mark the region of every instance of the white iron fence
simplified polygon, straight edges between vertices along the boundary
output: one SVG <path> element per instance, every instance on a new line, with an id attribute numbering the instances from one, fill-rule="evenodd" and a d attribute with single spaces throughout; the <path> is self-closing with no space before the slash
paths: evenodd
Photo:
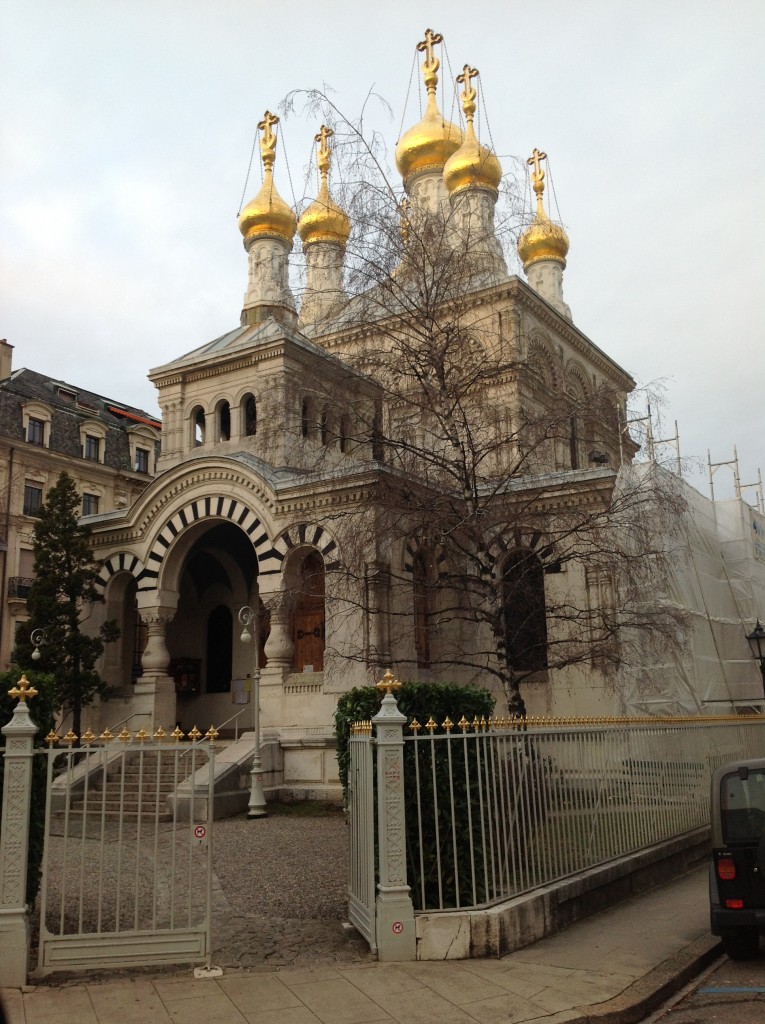
<path id="1" fill-rule="evenodd" d="M 729 761 L 762 755 L 765 745 L 764 716 L 712 718 L 486 721 L 434 722 L 396 725 L 397 704 L 385 681 L 380 687 L 387 690 L 379 716 L 353 726 L 350 739 L 349 810 L 351 829 L 350 917 L 382 959 L 403 959 L 402 950 L 386 952 L 388 929 L 380 924 L 381 897 L 409 886 L 413 912 L 482 908 L 709 825 L 709 783 L 714 768 Z M 404 832 L 406 862 L 393 887 L 381 867 L 375 879 L 372 851 L 376 851 L 379 865 L 398 863 Z M 406 916 L 399 900 L 393 932 L 406 931 Z M 395 793 L 403 798 L 403 815 L 389 815 Z"/>
<path id="2" fill-rule="evenodd" d="M 752 719 L 624 720 L 619 723 L 557 725 L 485 723 L 439 734 L 432 730 L 405 738 L 404 764 L 406 797 L 409 877 L 415 911 L 487 906 L 708 824 L 710 772 L 721 763 L 754 755 L 763 749 L 765 718 Z"/>

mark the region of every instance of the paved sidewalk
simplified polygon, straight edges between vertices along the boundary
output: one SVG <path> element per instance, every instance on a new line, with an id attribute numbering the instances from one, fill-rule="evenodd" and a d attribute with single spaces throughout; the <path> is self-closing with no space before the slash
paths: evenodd
<path id="1" fill-rule="evenodd" d="M 528 948 L 500 959 L 398 964 L 361 963 L 251 971 L 229 970 L 219 979 L 194 979 L 190 970 L 173 973 L 70 980 L 61 984 L 2 991 L 9 1024 L 247 1024 L 363 1024 L 385 1020 L 405 1024 L 464 1024 L 535 1021 L 550 1023 L 599 1021 L 603 1024 L 629 1024 L 640 1019 L 715 957 L 718 943 L 708 932 L 707 875 L 705 867 L 648 894 L 602 912 Z"/>

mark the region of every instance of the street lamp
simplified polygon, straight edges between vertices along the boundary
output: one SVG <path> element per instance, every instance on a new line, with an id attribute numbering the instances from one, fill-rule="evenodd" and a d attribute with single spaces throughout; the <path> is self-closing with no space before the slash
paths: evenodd
<path id="1" fill-rule="evenodd" d="M 257 612 L 250 606 L 245 605 L 238 611 L 238 618 L 243 627 L 240 639 L 242 643 L 249 644 L 253 638 L 249 628 L 254 622 L 253 631 L 255 636 L 254 663 L 252 675 L 253 728 L 255 736 L 255 748 L 250 776 L 250 797 L 248 807 L 248 818 L 262 817 L 267 815 L 266 803 L 263 789 L 260 738 L 259 703 L 260 678 L 259 635 Z"/>
<path id="2" fill-rule="evenodd" d="M 31 659 L 34 661 L 39 661 L 41 657 L 40 646 L 45 640 L 45 635 L 43 629 L 35 629 L 30 635 L 30 642 L 34 645 L 34 649 L 31 655 Z"/>
<path id="3" fill-rule="evenodd" d="M 745 637 L 749 643 L 754 659 L 758 661 L 762 678 L 763 686 L 763 693 L 765 696 L 765 630 L 757 618 L 755 629 Z"/>

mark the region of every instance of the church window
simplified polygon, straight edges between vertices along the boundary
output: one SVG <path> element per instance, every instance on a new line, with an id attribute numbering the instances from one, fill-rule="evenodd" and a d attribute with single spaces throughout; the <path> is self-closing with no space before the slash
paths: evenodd
<path id="1" fill-rule="evenodd" d="M 322 410 L 320 425 L 321 443 L 325 446 L 329 444 L 330 438 L 329 413 L 327 409 Z"/>
<path id="2" fill-rule="evenodd" d="M 301 567 L 295 605 L 293 624 L 293 637 L 294 647 L 293 664 L 295 672 L 311 671 L 316 672 L 323 671 L 325 636 L 325 570 L 321 555 L 314 550 L 306 555 Z"/>
<path id="3" fill-rule="evenodd" d="M 197 407 L 192 413 L 192 438 L 194 446 L 200 446 L 204 444 L 205 438 L 205 415 L 204 411 L 201 407 Z"/>
<path id="4" fill-rule="evenodd" d="M 346 453 L 349 449 L 351 427 L 350 418 L 347 414 L 342 416 L 340 420 L 339 441 L 339 448 L 342 453 Z"/>
<path id="5" fill-rule="evenodd" d="M 149 450 L 143 448 L 137 447 L 135 451 L 135 471 L 144 474 L 149 472 Z"/>
<path id="6" fill-rule="evenodd" d="M 578 420 L 576 416 L 571 416 L 570 421 L 569 446 L 570 452 L 570 463 L 571 469 L 580 469 L 579 450 L 579 431 Z"/>
<path id="7" fill-rule="evenodd" d="M 377 461 L 383 461 L 382 417 L 382 411 L 378 408 L 375 412 L 372 425 L 372 458 Z"/>
<path id="8" fill-rule="evenodd" d="M 505 637 L 508 664 L 515 670 L 536 671 L 547 667 L 547 631 L 543 567 L 537 555 L 532 551 L 520 549 L 511 553 L 505 562 L 502 582 Z"/>
<path id="9" fill-rule="evenodd" d="M 301 404 L 301 437 L 307 438 L 311 435 L 313 416 L 313 406 L 310 399 L 304 398 Z"/>
<path id="10" fill-rule="evenodd" d="M 231 417 L 230 406 L 228 402 L 224 401 L 219 404 L 217 412 L 218 414 L 218 437 L 219 441 L 229 441 L 231 434 Z"/>
<path id="11" fill-rule="evenodd" d="M 418 668 L 430 668 L 430 618 L 429 595 L 426 558 L 423 552 L 419 552 L 415 557 L 413 563 L 413 598 L 414 620 L 414 639 L 417 664 Z"/>
<path id="12" fill-rule="evenodd" d="M 257 409 L 255 397 L 250 394 L 245 397 L 243 407 L 244 426 L 243 433 L 246 436 L 255 436 L 257 428 Z"/>

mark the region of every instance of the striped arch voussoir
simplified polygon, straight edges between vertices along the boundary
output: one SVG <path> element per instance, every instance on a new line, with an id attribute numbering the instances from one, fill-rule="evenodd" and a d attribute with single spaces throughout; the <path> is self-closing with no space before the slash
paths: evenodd
<path id="1" fill-rule="evenodd" d="M 128 572 L 139 581 L 145 567 L 137 556 L 125 553 L 121 553 L 110 557 L 103 562 L 95 584 L 103 591 L 113 576 L 122 572 Z"/>
<path id="2" fill-rule="evenodd" d="M 404 572 L 411 575 L 413 571 L 413 565 L 415 557 L 421 550 L 426 549 L 435 557 L 435 567 L 438 577 L 441 578 L 446 573 L 446 557 L 444 549 L 441 545 L 434 547 L 429 545 L 419 536 L 416 535 L 408 539 L 406 546 L 404 556 Z"/>
<path id="3" fill-rule="evenodd" d="M 225 519 L 240 527 L 250 538 L 258 558 L 259 572 L 265 571 L 263 567 L 273 559 L 275 553 L 263 524 L 254 512 L 236 499 L 214 496 L 194 500 L 175 513 L 162 529 L 153 544 L 138 582 L 138 591 L 148 591 L 156 589 L 161 567 L 168 550 L 176 537 L 195 522 L 211 519 Z"/>
<path id="4" fill-rule="evenodd" d="M 317 550 L 323 558 L 326 571 L 337 570 L 340 565 L 336 542 L 328 532 L 320 525 L 303 523 L 289 527 L 276 539 L 267 559 L 262 562 L 260 572 L 265 575 L 281 572 L 282 564 L 290 551 L 302 546 L 308 546 Z"/>
<path id="5" fill-rule="evenodd" d="M 546 542 L 541 532 L 535 531 L 526 533 L 517 530 L 507 537 L 496 538 L 489 547 L 493 562 L 493 578 L 500 579 L 500 568 L 507 554 L 514 550 L 521 549 L 534 552 L 541 562 L 545 572 L 555 572 L 560 571 L 557 561 L 554 546 Z"/>

